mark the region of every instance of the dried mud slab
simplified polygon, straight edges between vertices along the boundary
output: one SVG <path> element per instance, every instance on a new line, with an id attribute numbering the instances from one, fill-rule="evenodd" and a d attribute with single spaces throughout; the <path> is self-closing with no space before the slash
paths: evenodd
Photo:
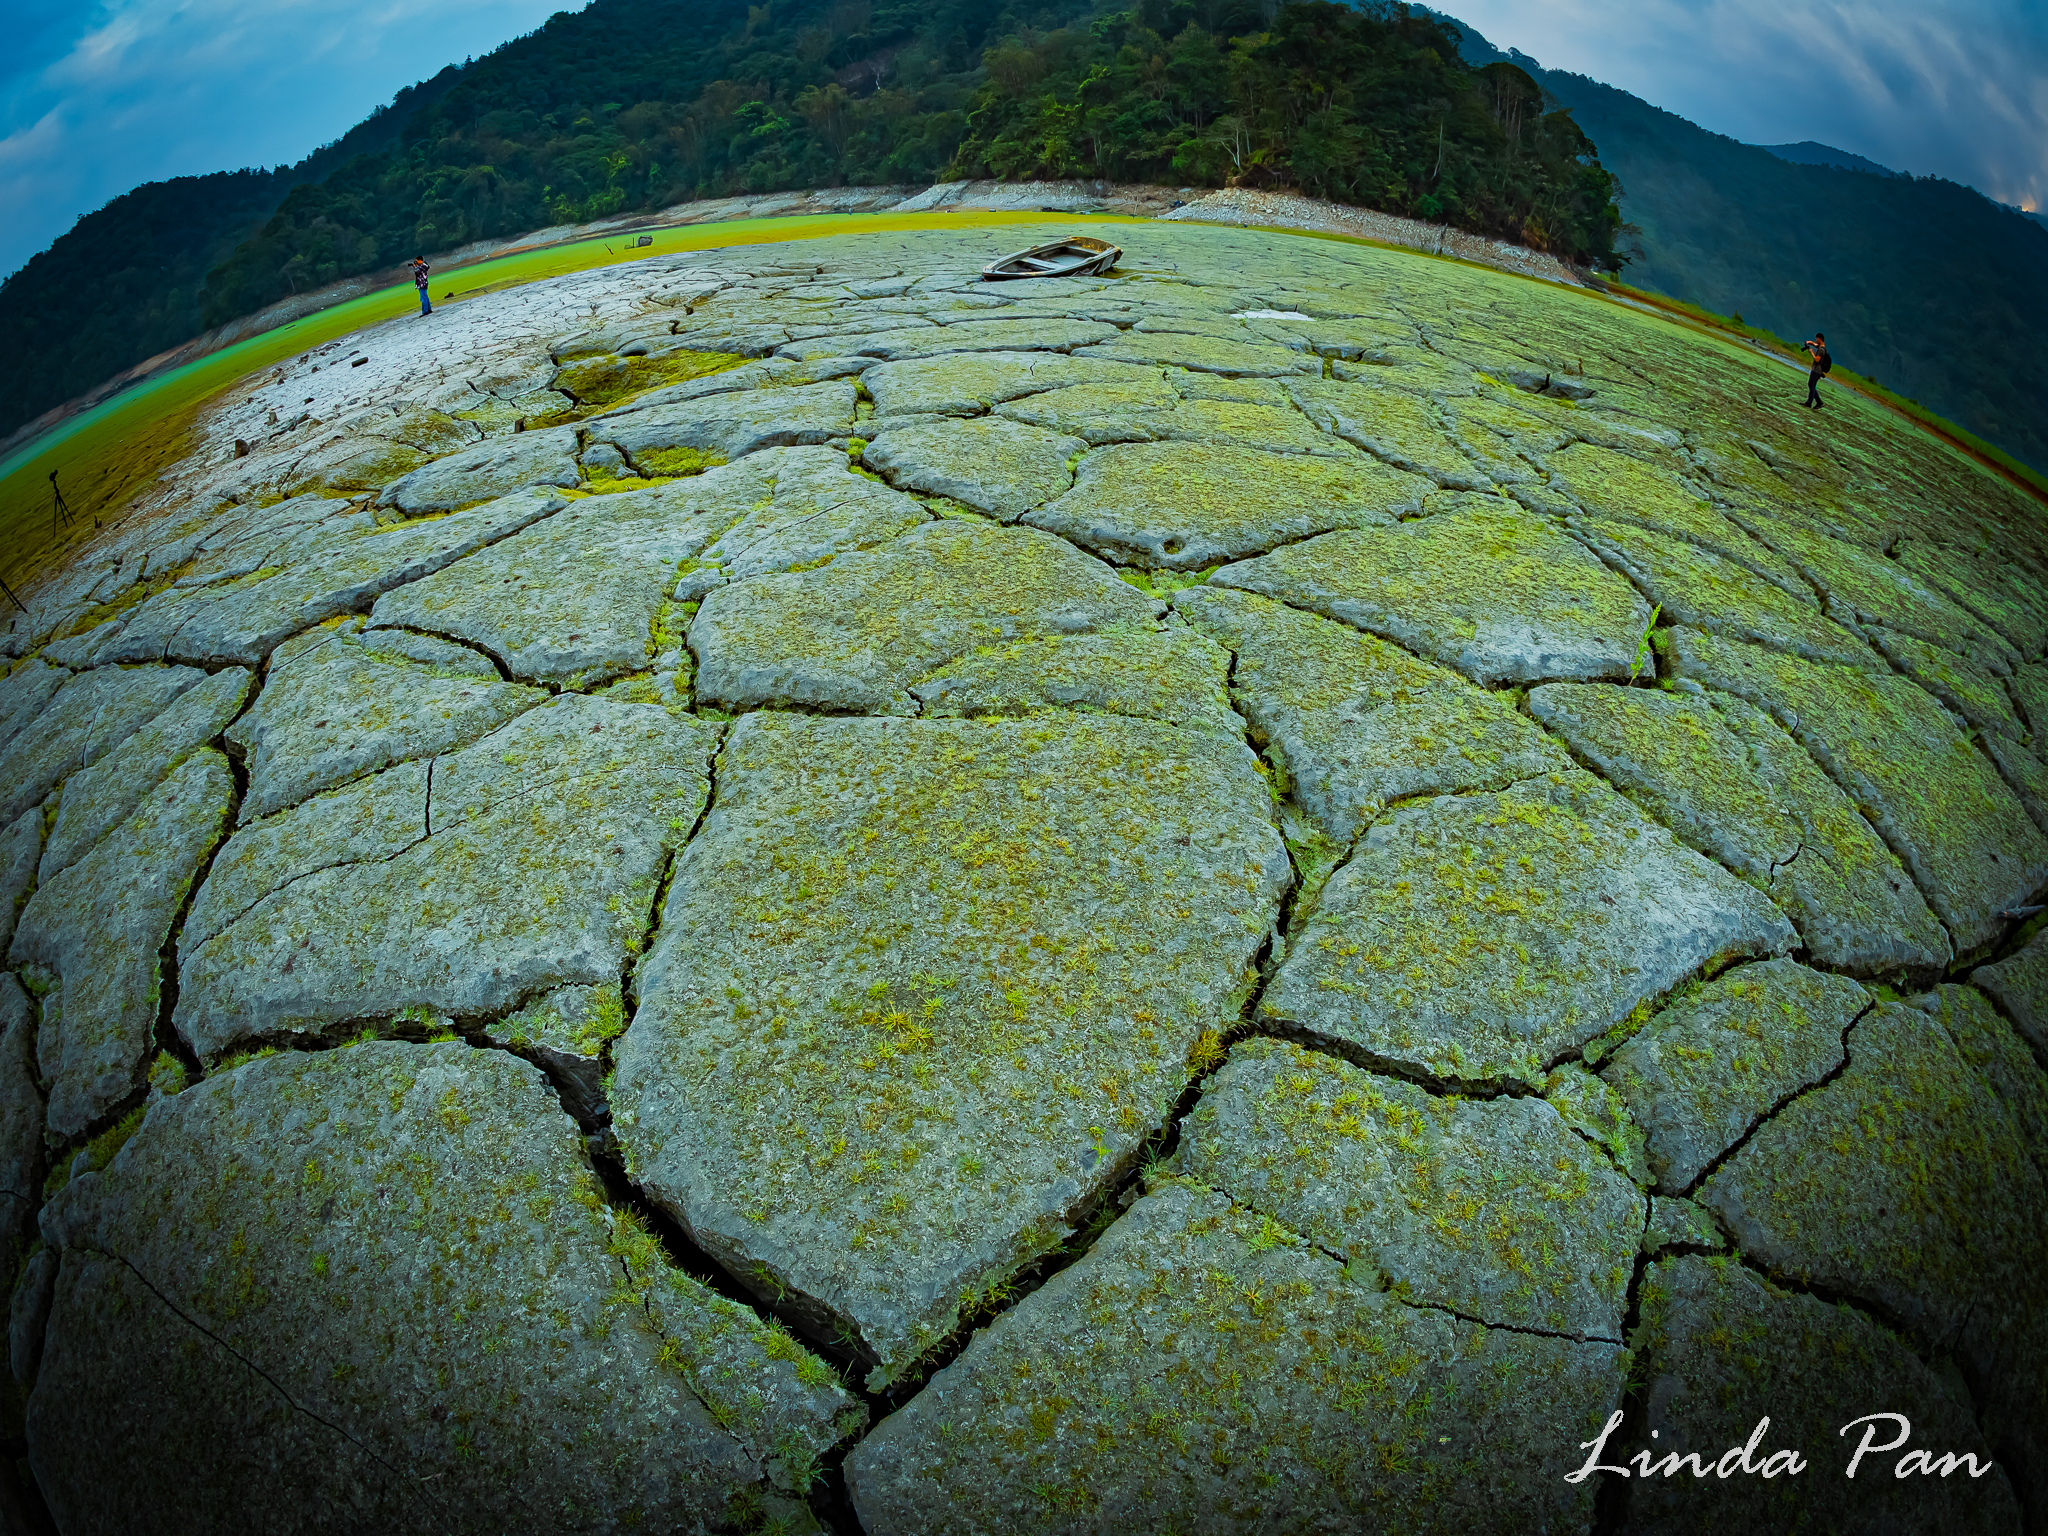
<path id="1" fill-rule="evenodd" d="M 671 1267 L 629 1213 L 611 1209 L 542 1073 L 504 1053 L 374 1042 L 339 1051 L 261 1059 L 160 1102 L 105 1170 L 73 1178 L 43 1217 L 61 1264 L 27 1431 L 38 1484 L 66 1529 L 183 1532 L 199 1527 L 464 1532 L 706 1528 L 749 1500 L 791 1506 L 809 1463 L 860 1423 L 861 1412 L 821 1362 L 745 1310 Z"/>
<path id="2" fill-rule="evenodd" d="M 95 763 L 205 679 L 206 673 L 191 667 L 110 667 L 71 676 L 50 696 L 48 706 L 16 732 L 0 756 L 0 821 L 10 821 L 41 801 L 66 778 Z"/>
<path id="3" fill-rule="evenodd" d="M 1172 1181 L 1135 1204 L 1084 1257 L 977 1335 L 964 1354 L 853 1449 L 845 1463 L 848 1492 L 866 1529 L 906 1533 L 1001 1527 L 1022 1532 L 1113 1532 L 1164 1527 L 1202 1533 L 1379 1529 L 1450 1533 L 1582 1528 L 1592 1520 L 1591 1484 L 1565 1484 L 1548 1447 L 1593 1436 L 1620 1396 L 1625 1366 L 1617 1346 L 1494 1330 L 1394 1300 L 1274 1221 L 1218 1195 Z"/>
<path id="4" fill-rule="evenodd" d="M 38 1082 L 36 1056 L 37 1008 L 12 975 L 0 975 L 0 1254 L 18 1266 L 33 1230 L 33 1218 L 41 1201 L 45 1119 L 43 1095 Z"/>
<path id="5" fill-rule="evenodd" d="M 1079 439 L 993 416 L 969 420 L 941 420 L 883 431 L 865 449 L 862 460 L 896 487 L 946 497 L 1007 522 L 1064 494 L 1073 484 L 1073 464 L 1088 445 Z"/>
<path id="6" fill-rule="evenodd" d="M 1079 358 L 1112 360 L 1128 364 L 1171 367 L 1234 377 L 1277 378 L 1320 372 L 1319 359 L 1257 339 L 1248 332 L 1238 335 L 1209 336 L 1178 333 L 1145 333 L 1134 329 L 1076 353 Z"/>
<path id="7" fill-rule="evenodd" d="M 2048 1054 L 2048 940 L 2037 935 L 2026 947 L 2000 961 L 1977 969 L 1970 977 L 1971 982 L 1995 1000 L 2037 1052 Z"/>
<path id="8" fill-rule="evenodd" d="M 203 861 L 225 832 L 235 790 L 226 759 L 203 747 L 153 789 L 93 850 L 40 886 L 20 916 L 9 954 L 10 965 L 34 967 L 57 985 L 36 1042 L 40 1071 L 50 1085 L 49 1127 L 58 1137 L 75 1138 L 138 1091 L 155 1042 L 162 975 L 161 954 Z"/>
<path id="9" fill-rule="evenodd" d="M 1232 656 L 1222 646 L 1182 626 L 1159 630 L 1124 624 L 1090 635 L 1044 637 L 978 648 L 911 686 L 925 716 L 1021 715 L 1043 709 L 1075 708 L 1242 734 L 1244 721 L 1232 710 L 1227 685 Z"/>
<path id="10" fill-rule="evenodd" d="M 1699 1187 L 1695 1199 L 1715 1211 L 1745 1254 L 1800 1282 L 1874 1306 L 1883 1316 L 1953 1349 L 1980 1404 L 1990 1442 L 2034 1513 L 2048 1438 L 2048 1302 L 2038 1280 L 2048 1262 L 2048 1193 L 2038 1161 L 2039 1135 L 2048 1122 L 2048 1084 L 2015 1034 L 1968 988 L 1944 988 L 1917 1007 L 1880 1002 L 1848 1034 L 1849 1064 L 1838 1079 L 1790 1103 Z"/>
<path id="11" fill-rule="evenodd" d="M 714 590 L 690 626 L 689 641 L 699 663 L 699 697 L 736 708 L 786 704 L 892 714 L 915 713 L 909 686 L 976 647 L 1037 636 L 1086 633 L 1115 624 L 1146 623 L 1159 611 L 1157 603 L 1069 544 L 1031 528 L 1000 529 L 978 521 L 945 520 L 923 524 L 889 543 L 839 556 L 820 569 L 762 576 Z"/>
<path id="12" fill-rule="evenodd" d="M 1336 380 L 1288 380 L 1290 394 L 1307 418 L 1325 431 L 1396 466 L 1423 475 L 1441 487 L 1477 491 L 1492 489 L 1492 481 L 1444 429 L 1431 404 L 1406 393 Z"/>
<path id="13" fill-rule="evenodd" d="M 1014 352 L 994 351 L 869 365 L 860 380 L 873 398 L 878 417 L 909 414 L 971 415 L 1019 397 L 1079 385 L 1117 385 L 1133 377 L 1127 365 L 1048 352 Z"/>
<path id="14" fill-rule="evenodd" d="M 1261 1018 L 1405 1074 L 1479 1085 L 1537 1079 L 1551 1064 L 1622 1022 L 1632 1011 L 1710 963 L 1789 949 L 1794 931 L 1766 898 L 1676 842 L 1593 776 L 1574 770 L 1487 793 L 1415 802 L 1374 823 L 1350 860 L 1333 875 L 1258 1005 Z"/>
<path id="15" fill-rule="evenodd" d="M 1645 1134 L 1647 1162 L 1661 1190 L 1682 1194 L 1731 1147 L 1796 1094 L 1831 1075 L 1846 1061 L 1844 1035 L 1873 999 L 1853 982 L 1778 959 L 1732 969 L 1672 1004 L 1614 1052 L 1600 1068 L 1600 1075 L 1618 1090 Z"/>
<path id="16" fill-rule="evenodd" d="M 1687 541 L 1611 519 L 1573 519 L 1572 524 L 1662 610 L 1662 619 L 1822 661 L 1881 669 L 1882 663 L 1864 640 L 1827 617 L 1816 599 L 1798 596 L 1729 559 Z"/>
<path id="17" fill-rule="evenodd" d="M 437 638 L 395 631 L 363 632 L 361 619 L 350 619 L 287 641 L 273 653 L 263 688 L 251 709 L 228 730 L 228 740 L 243 752 L 249 780 L 239 816 L 244 823 L 284 810 L 326 790 L 403 761 L 431 756 L 482 736 L 546 698 L 542 691 L 503 682 L 487 657 Z"/>
<path id="18" fill-rule="evenodd" d="M 678 600 L 695 600 L 727 580 L 823 566 L 839 553 L 881 545 L 931 517 L 914 499 L 852 471 L 845 454 L 823 446 L 765 450 L 668 488 L 689 516 L 710 515 L 722 531 L 695 559 L 684 561 L 676 592 Z"/>
<path id="19" fill-rule="evenodd" d="M 1211 585 L 1182 591 L 1175 599 L 1177 612 L 1227 645 L 1235 656 L 1231 687 L 1258 740 L 1286 774 L 1290 790 L 1324 834 L 1346 845 L 1390 803 L 1416 795 L 1505 788 L 1509 783 L 1566 768 L 1570 762 L 1536 725 L 1506 702 L 1448 670 L 1416 658 L 1386 640 L 1247 592 Z"/>
<path id="20" fill-rule="evenodd" d="M 94 763 L 66 780 L 37 872 L 38 884 L 44 883 L 85 854 L 132 813 L 163 779 L 186 761 L 199 748 L 216 740 L 241 711 L 256 681 L 246 668 L 226 668 L 194 684 L 151 720 Z"/>
<path id="21" fill-rule="evenodd" d="M 246 1041 L 295 1034 L 327 1035 L 351 1023 L 375 1024 L 412 1009 L 468 1021 L 502 1015 L 534 995 L 561 986 L 614 984 L 643 939 L 660 874 L 704 806 L 713 729 L 648 705 L 564 695 L 519 716 L 471 746 L 424 763 L 409 763 L 241 829 L 220 852 L 180 936 L 177 1029 L 193 1050 L 211 1061 Z"/>
<path id="22" fill-rule="evenodd" d="M 0 945 L 10 942 L 20 910 L 33 888 L 41 852 L 45 821 L 42 807 L 34 807 L 19 816 L 0 833 Z"/>
<path id="23" fill-rule="evenodd" d="M 367 510 L 334 516 L 307 527 L 267 557 L 272 563 L 195 586 L 175 585 L 140 604 L 120 634 L 99 652 L 98 661 L 178 660 L 205 665 L 228 663 L 256 666 L 283 640 L 327 619 L 357 611 L 386 591 L 434 572 L 559 510 L 566 502 L 550 490 L 526 490 L 446 515 L 381 528 Z"/>
<path id="24" fill-rule="evenodd" d="M 648 471 L 660 461 L 651 456 L 684 448 L 733 460 L 765 448 L 821 444 L 847 436 L 852 426 L 856 399 L 854 385 L 842 379 L 806 385 L 716 393 L 662 405 L 648 405 L 595 418 L 585 427 L 590 443 L 607 443 L 622 451 L 634 465 Z"/>
<path id="25" fill-rule="evenodd" d="M 1806 661 L 1685 629 L 1659 632 L 1673 671 L 1761 706 L 1786 727 L 1858 804 L 1911 873 L 1964 955 L 1998 936 L 2006 909 L 2025 904 L 2048 880 L 2048 843 L 1999 774 L 1930 695 L 1905 678 Z"/>
<path id="26" fill-rule="evenodd" d="M 1192 443 L 1144 442 L 1099 448 L 1080 461 L 1072 490 L 1026 518 L 1030 524 L 1064 536 L 1112 560 L 1174 570 L 1195 570 L 1327 530 L 1391 524 L 1401 513 L 1419 511 L 1427 482 L 1360 456 L 1350 459 L 1271 453 L 1223 442 Z"/>
<path id="27" fill-rule="evenodd" d="M 830 719 L 759 712 L 738 724 L 717 763 L 718 801 L 679 860 L 656 942 L 636 973 L 639 1009 L 616 1053 L 613 1111 L 634 1177 L 734 1271 L 850 1338 L 888 1381 L 943 1338 L 980 1297 L 1059 1241 L 1171 1115 L 1198 1046 L 1235 1021 L 1290 872 L 1252 754 L 1228 735 L 1110 716 L 1038 716 L 1019 721 Z"/>
<path id="28" fill-rule="evenodd" d="M 1489 687 L 1512 682 L 1626 677 L 1651 612 L 1626 581 L 1544 520 L 1503 501 L 1494 508 L 1475 505 L 1387 528 L 1328 534 L 1216 572 L 1217 584 L 1253 591 L 1376 633 Z"/>
<path id="29" fill-rule="evenodd" d="M 577 431 L 571 426 L 495 438 L 477 447 L 443 457 L 393 482 L 381 492 L 380 505 L 395 508 L 409 516 L 450 511 L 488 501 L 530 486 L 573 488 L 579 484 Z"/>
<path id="30" fill-rule="evenodd" d="M 1820 963 L 1862 975 L 1930 974 L 1951 956 L 1947 936 L 1909 875 L 1845 794 L 1778 725 L 1752 704 L 1681 681 L 1673 692 L 1556 683 L 1530 691 L 1529 712 L 1564 738 L 1574 753 L 1684 841 L 1769 892 L 1798 928 L 1806 949 Z"/>
<path id="31" fill-rule="evenodd" d="M 589 497 L 469 558 L 381 596 L 371 611 L 372 628 L 402 627 L 445 636 L 487 652 L 515 679 L 584 689 L 646 667 L 654 653 L 651 632 L 683 561 L 698 555 L 723 524 L 715 514 L 687 512 L 688 491 L 665 486 L 619 494 Z"/>
<path id="32" fill-rule="evenodd" d="M 69 679 L 71 674 L 66 668 L 51 665 L 41 657 L 31 657 L 0 679 L 0 748 L 9 748 L 19 733 L 38 719 L 49 700 Z"/>
<path id="33" fill-rule="evenodd" d="M 1480 1103 L 1440 1097 L 1405 1081 L 1360 1070 L 1320 1052 L 1267 1039 L 1239 1043 L 1184 1123 L 1175 1169 L 1274 1219 L 1346 1262 L 1379 1273 L 1398 1298 L 1480 1322 L 1618 1343 L 1647 1204 L 1636 1187 L 1542 1098 L 1505 1098 Z"/>

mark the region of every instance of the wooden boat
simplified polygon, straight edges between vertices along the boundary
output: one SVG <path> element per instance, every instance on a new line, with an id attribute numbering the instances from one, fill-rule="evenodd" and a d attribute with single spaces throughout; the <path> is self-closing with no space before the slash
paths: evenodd
<path id="1" fill-rule="evenodd" d="M 986 281 L 1036 277 L 1099 275 L 1110 271 L 1121 257 L 1120 248 L 1107 242 L 1087 237 L 1076 237 L 1038 246 L 1009 255 L 984 267 L 982 275 Z"/>

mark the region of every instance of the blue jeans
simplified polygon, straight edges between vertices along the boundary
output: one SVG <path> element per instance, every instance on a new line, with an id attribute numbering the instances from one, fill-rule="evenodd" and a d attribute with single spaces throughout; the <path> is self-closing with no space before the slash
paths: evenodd
<path id="1" fill-rule="evenodd" d="M 431 313 L 431 305 L 429 301 L 427 285 L 422 284 L 417 286 L 420 303 L 420 314 L 425 315 Z"/>

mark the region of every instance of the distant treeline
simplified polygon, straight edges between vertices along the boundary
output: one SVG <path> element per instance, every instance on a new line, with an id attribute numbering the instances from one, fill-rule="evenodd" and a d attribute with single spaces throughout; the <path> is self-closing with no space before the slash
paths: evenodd
<path id="1" fill-rule="evenodd" d="M 0 433 L 148 355 L 280 299 L 422 253 L 694 198 L 807 187 L 1043 176 L 1300 187 L 1315 194 L 1534 244 L 1586 265 L 1615 266 L 1616 188 L 1586 136 L 1519 67 L 1461 63 L 1454 29 L 1409 8 L 1238 0 L 1144 0 L 1133 10 L 1076 0 L 597 0 L 460 69 L 446 70 L 299 167 L 152 183 L 90 215 L 0 288 L 0 345 L 14 365 L 0 379 Z"/>

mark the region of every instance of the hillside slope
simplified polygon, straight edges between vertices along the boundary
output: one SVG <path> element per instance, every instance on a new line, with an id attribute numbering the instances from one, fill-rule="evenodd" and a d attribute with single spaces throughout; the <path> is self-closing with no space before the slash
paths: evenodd
<path id="1" fill-rule="evenodd" d="M 1754 146 L 1765 150 L 1781 160 L 1805 165 L 1824 165 L 1891 178 L 1906 175 L 1856 154 L 1813 141 L 1808 140 L 1794 143 Z"/>
<path id="2" fill-rule="evenodd" d="M 143 184 L 77 221 L 73 228 L 0 284 L 0 353 L 11 365 L 0 373 L 0 437 L 53 404 L 73 398 L 127 367 L 189 339 L 203 329 L 207 274 L 259 229 L 292 185 L 324 178 L 346 162 L 390 147 L 405 122 L 444 93 L 461 72 L 452 66 L 428 81 L 407 88 L 338 140 L 289 167 L 238 170 Z"/>
<path id="3" fill-rule="evenodd" d="M 1722 137 L 1623 91 L 1575 74 L 1545 70 L 1525 55 L 1504 53 L 1462 25 L 1464 56 L 1476 63 L 1510 59 L 1541 82 L 1601 146 L 1603 162 L 1623 182 L 1623 212 L 1640 230 L 1641 255 L 1628 267 L 1628 280 L 1794 338 L 1824 330 L 1839 362 L 1931 407 L 2037 467 L 2048 467 L 2048 255 L 2048 228 L 1966 187 L 1937 178 L 1883 177 L 1834 166 L 1790 163 L 1771 150 Z"/>
<path id="4" fill-rule="evenodd" d="M 932 182 L 943 177 L 1068 177 L 1218 186 L 1231 173 L 1537 245 L 1586 264 L 1610 261 L 1620 220 L 1596 151 L 1566 113 L 1542 113 L 1540 91 L 1514 66 L 1470 67 L 1440 24 L 1417 13 L 1219 0 L 1202 14 L 1158 0 L 1115 11 L 1102 0 L 791 0 L 770 8 L 729 0 L 595 0 L 402 99 L 324 155 L 293 170 L 147 187 L 92 216 L 0 290 L 0 343 L 18 364 L 0 387 L 0 433 L 164 347 L 281 299 L 425 252 L 699 198 L 800 188 Z M 125 265 L 117 284 L 102 273 L 111 249 Z"/>

